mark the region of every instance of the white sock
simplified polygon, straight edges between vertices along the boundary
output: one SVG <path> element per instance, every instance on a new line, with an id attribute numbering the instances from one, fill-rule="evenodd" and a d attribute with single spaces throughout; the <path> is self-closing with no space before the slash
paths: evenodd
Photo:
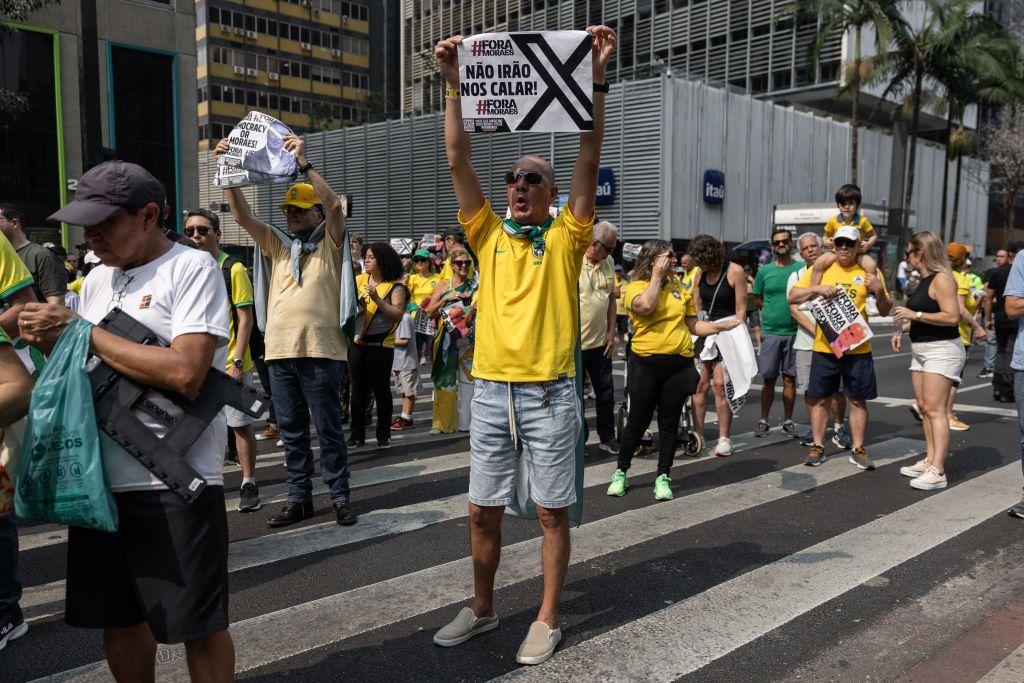
<path id="1" fill-rule="evenodd" d="M 834 430 L 838 430 L 842 428 L 842 424 L 844 424 L 840 422 L 836 422 L 835 424 L 834 422 L 833 428 Z"/>
<path id="2" fill-rule="evenodd" d="M 242 484 L 243 486 L 248 483 L 255 484 L 255 478 L 253 477 L 243 477 Z"/>
<path id="3" fill-rule="evenodd" d="M 403 412 L 401 414 L 401 418 L 411 421 L 413 415 Z"/>

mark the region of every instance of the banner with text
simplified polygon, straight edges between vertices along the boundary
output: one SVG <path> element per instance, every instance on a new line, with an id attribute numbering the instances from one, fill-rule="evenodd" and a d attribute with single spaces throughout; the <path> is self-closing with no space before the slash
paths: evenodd
<path id="1" fill-rule="evenodd" d="M 218 165 L 213 184 L 219 187 L 234 187 L 253 184 L 290 182 L 297 177 L 297 165 L 293 154 L 284 149 L 283 137 L 293 132 L 279 120 L 261 112 L 251 111 L 232 130 L 228 137 L 230 148 L 228 152 L 218 157 Z"/>
<path id="2" fill-rule="evenodd" d="M 472 132 L 577 132 L 593 129 L 592 35 L 584 31 L 544 31 L 540 32 L 489 33 L 470 36 L 459 46 L 460 98 L 465 130 Z"/>
<path id="3" fill-rule="evenodd" d="M 848 295 L 841 294 L 831 297 L 820 297 L 810 302 L 807 306 L 820 327 L 825 338 L 836 357 L 840 357 L 867 342 L 874 334 Z"/>

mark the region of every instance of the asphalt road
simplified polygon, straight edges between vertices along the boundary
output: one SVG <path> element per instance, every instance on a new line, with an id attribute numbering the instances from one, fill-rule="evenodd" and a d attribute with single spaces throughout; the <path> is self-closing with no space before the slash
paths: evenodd
<path id="1" fill-rule="evenodd" d="M 1004 513 L 1019 497 L 1022 483 L 1014 406 L 994 403 L 986 380 L 977 380 L 982 348 L 971 354 L 957 413 L 972 429 L 952 436 L 948 490 L 928 493 L 912 490 L 898 468 L 919 458 L 924 446 L 920 425 L 910 415 L 909 354 L 893 354 L 883 336 L 875 351 L 880 397 L 870 404 L 869 451 L 880 463 L 876 472 L 860 472 L 835 447 L 819 469 L 800 465 L 806 450 L 780 433 L 781 397 L 776 400 L 769 437 L 752 438 L 761 396 L 754 389 L 734 425 L 736 453 L 727 459 L 709 455 L 718 427 L 706 426 L 709 449 L 701 459 L 678 456 L 672 478 L 674 501 L 658 503 L 653 499 L 654 458 L 636 458 L 625 498 L 604 496 L 615 458 L 589 445 L 584 524 L 573 530 L 573 553 L 563 598 L 563 644 L 547 665 L 518 668 L 514 655 L 535 615 L 541 588 L 537 522 L 506 518 L 497 602 L 501 628 L 452 649 L 435 647 L 430 638 L 471 596 L 472 582 L 465 500 L 468 472 L 468 436 L 429 437 L 429 389 L 425 389 L 415 429 L 397 435 L 389 452 L 369 447 L 351 455 L 354 505 L 360 524 L 345 528 L 334 525 L 322 487 L 316 501 L 319 516 L 294 527 L 271 531 L 265 521 L 281 507 L 277 501 L 250 515 L 229 509 L 232 630 L 240 679 L 479 681 L 507 676 L 548 680 L 973 680 L 1024 681 L 1024 523 Z M 25 523 L 21 530 L 21 565 L 30 630 L 0 654 L 4 681 L 108 679 L 99 633 L 73 629 L 62 624 L 65 535 L 62 529 Z M 263 441 L 257 477 L 266 503 L 283 492 L 282 449 Z M 159 651 L 158 681 L 186 677 L 182 648 L 170 646 Z M 226 489 L 237 492 L 241 472 L 227 468 Z M 806 411 L 799 400 L 795 418 L 806 424 Z M 588 419 L 593 431 L 593 404 L 588 402 Z"/>

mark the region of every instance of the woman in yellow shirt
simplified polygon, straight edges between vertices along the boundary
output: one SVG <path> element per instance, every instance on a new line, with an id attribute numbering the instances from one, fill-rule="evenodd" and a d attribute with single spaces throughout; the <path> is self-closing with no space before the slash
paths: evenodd
<path id="1" fill-rule="evenodd" d="M 661 240 L 650 240 L 643 245 L 637 260 L 634 280 L 624 287 L 624 297 L 635 331 L 631 341 L 627 387 L 630 408 L 618 456 L 618 468 L 607 491 L 608 495 L 622 496 L 627 488 L 627 470 L 654 413 L 658 408 L 659 450 L 658 473 L 654 488 L 656 500 L 670 500 L 672 496 L 669 475 L 678 443 L 678 429 L 682 410 L 687 398 L 696 391 L 699 379 L 693 358 L 694 351 L 693 336 L 706 336 L 731 329 L 739 325 L 739 320 L 733 318 L 716 322 L 699 321 L 691 294 L 680 281 L 671 277 L 675 259 L 671 243 Z"/>
<path id="2" fill-rule="evenodd" d="M 417 330 L 422 328 L 428 330 L 424 332 L 417 331 L 416 338 L 417 357 L 422 359 L 424 350 L 428 348 L 428 358 L 433 339 L 432 324 L 426 324 L 429 319 L 424 310 L 424 301 L 432 296 L 442 278 L 437 272 L 432 254 L 426 248 L 418 248 L 412 256 L 413 272 L 407 276 L 407 285 L 409 296 L 408 311 L 415 321 L 422 324 L 417 325 Z M 423 320 L 418 320 L 419 316 L 423 316 Z"/>

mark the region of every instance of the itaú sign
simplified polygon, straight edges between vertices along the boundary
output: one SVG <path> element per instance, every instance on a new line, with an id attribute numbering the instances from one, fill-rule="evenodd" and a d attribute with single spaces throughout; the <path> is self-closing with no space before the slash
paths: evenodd
<path id="1" fill-rule="evenodd" d="M 721 170 L 709 169 L 704 171 L 703 180 L 703 199 L 706 204 L 723 204 L 725 196 L 725 175 Z"/>

